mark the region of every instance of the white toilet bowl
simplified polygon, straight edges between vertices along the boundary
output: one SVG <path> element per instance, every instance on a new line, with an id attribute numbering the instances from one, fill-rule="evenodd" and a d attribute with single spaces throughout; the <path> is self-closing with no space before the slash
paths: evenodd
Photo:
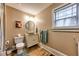
<path id="1" fill-rule="evenodd" d="M 17 45 L 16 43 L 17 54 L 19 54 L 23 53 L 24 43 L 18 43 Z"/>
<path id="2" fill-rule="evenodd" d="M 23 42 L 24 38 L 23 36 L 19 36 L 15 37 L 15 42 L 17 51 L 17 55 L 20 54 L 22 54 L 24 49 L 23 49 L 25 45 L 24 44 Z"/>

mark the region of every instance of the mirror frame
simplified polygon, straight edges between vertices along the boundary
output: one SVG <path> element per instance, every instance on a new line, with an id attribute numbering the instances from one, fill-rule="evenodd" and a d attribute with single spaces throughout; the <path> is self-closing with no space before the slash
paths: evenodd
<path id="1" fill-rule="evenodd" d="M 35 23 L 32 21 L 27 21 L 25 24 L 25 28 L 27 33 L 35 33 L 36 29 Z"/>

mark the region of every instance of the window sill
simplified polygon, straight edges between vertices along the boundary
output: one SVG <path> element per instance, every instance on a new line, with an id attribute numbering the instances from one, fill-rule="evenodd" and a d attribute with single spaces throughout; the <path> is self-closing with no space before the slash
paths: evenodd
<path id="1" fill-rule="evenodd" d="M 79 30 L 51 30 L 54 32 L 79 32 Z"/>
<path id="2" fill-rule="evenodd" d="M 51 30 L 54 32 L 79 32 L 79 27 L 75 27 L 71 28 L 72 27 L 68 28 L 55 28 Z"/>

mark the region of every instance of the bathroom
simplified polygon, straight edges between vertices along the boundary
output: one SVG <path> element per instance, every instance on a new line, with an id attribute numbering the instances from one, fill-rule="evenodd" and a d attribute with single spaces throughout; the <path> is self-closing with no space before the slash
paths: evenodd
<path id="1" fill-rule="evenodd" d="M 33 43 L 30 41 L 31 40 L 29 39 L 33 37 L 30 35 L 34 35 L 33 39 L 34 38 L 37 38 L 38 40 L 38 42 L 34 43 L 34 46 L 31 46 L 37 48 L 36 44 L 43 49 L 49 54 L 55 56 L 53 55 L 60 56 L 64 56 L 62 55 L 68 56 L 66 55 L 71 56 L 77 56 L 78 54 L 78 49 L 76 48 L 78 48 L 77 44 L 78 46 L 78 41 L 79 35 L 78 28 L 74 29 L 76 28 L 71 29 L 67 30 L 69 29 L 64 30 L 66 29 L 63 30 L 59 29 L 54 29 L 52 22 L 53 23 L 52 19 L 55 19 L 53 18 L 54 14 L 53 14 L 54 12 L 53 11 L 54 9 L 59 7 L 60 6 L 66 4 L 64 3 L 28 3 L 30 4 L 26 3 L 15 3 L 13 4 L 9 3 L 5 3 L 4 5 L 3 3 L 3 7 L 4 15 L 2 19 L 5 21 L 2 21 L 2 25 L 3 24 L 1 28 L 3 29 L 2 33 L 3 37 L 2 43 L 3 47 L 2 45 L 2 49 L 4 52 L 5 55 L 7 53 L 9 55 L 13 52 L 10 50 L 14 50 L 16 51 L 13 51 L 17 57 L 16 53 L 17 54 L 16 49 L 15 38 L 20 37 L 25 39 L 29 38 L 28 42 L 29 40 L 30 42 L 28 43 L 27 41 L 28 44 L 27 45 L 25 44 L 23 45 L 27 48 L 25 49 L 26 51 L 26 57 L 28 54 L 28 47 L 30 47 L 29 44 L 31 45 Z M 42 41 L 41 43 L 40 36 L 41 36 L 40 33 L 42 31 L 46 32 L 45 31 L 49 34 L 46 34 L 46 38 L 48 38 L 46 42 Z M 37 55 L 35 56 L 38 56 L 38 54 L 42 54 L 40 53 L 35 52 Z M 40 11 L 37 13 L 35 12 Z M 25 34 L 29 33 L 28 34 L 28 35 Z M 39 9 L 38 7 L 39 5 Z M 32 47 L 31 49 L 33 49 Z M 24 8 L 25 7 L 27 8 Z M 7 48 L 9 49 L 6 49 Z"/>

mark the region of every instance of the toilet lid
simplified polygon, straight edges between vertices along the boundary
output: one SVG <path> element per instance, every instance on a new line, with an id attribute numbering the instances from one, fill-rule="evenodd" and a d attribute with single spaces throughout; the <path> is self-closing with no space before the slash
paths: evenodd
<path id="1" fill-rule="evenodd" d="M 16 44 L 16 47 L 23 47 L 24 45 L 24 43 L 20 43 Z"/>

